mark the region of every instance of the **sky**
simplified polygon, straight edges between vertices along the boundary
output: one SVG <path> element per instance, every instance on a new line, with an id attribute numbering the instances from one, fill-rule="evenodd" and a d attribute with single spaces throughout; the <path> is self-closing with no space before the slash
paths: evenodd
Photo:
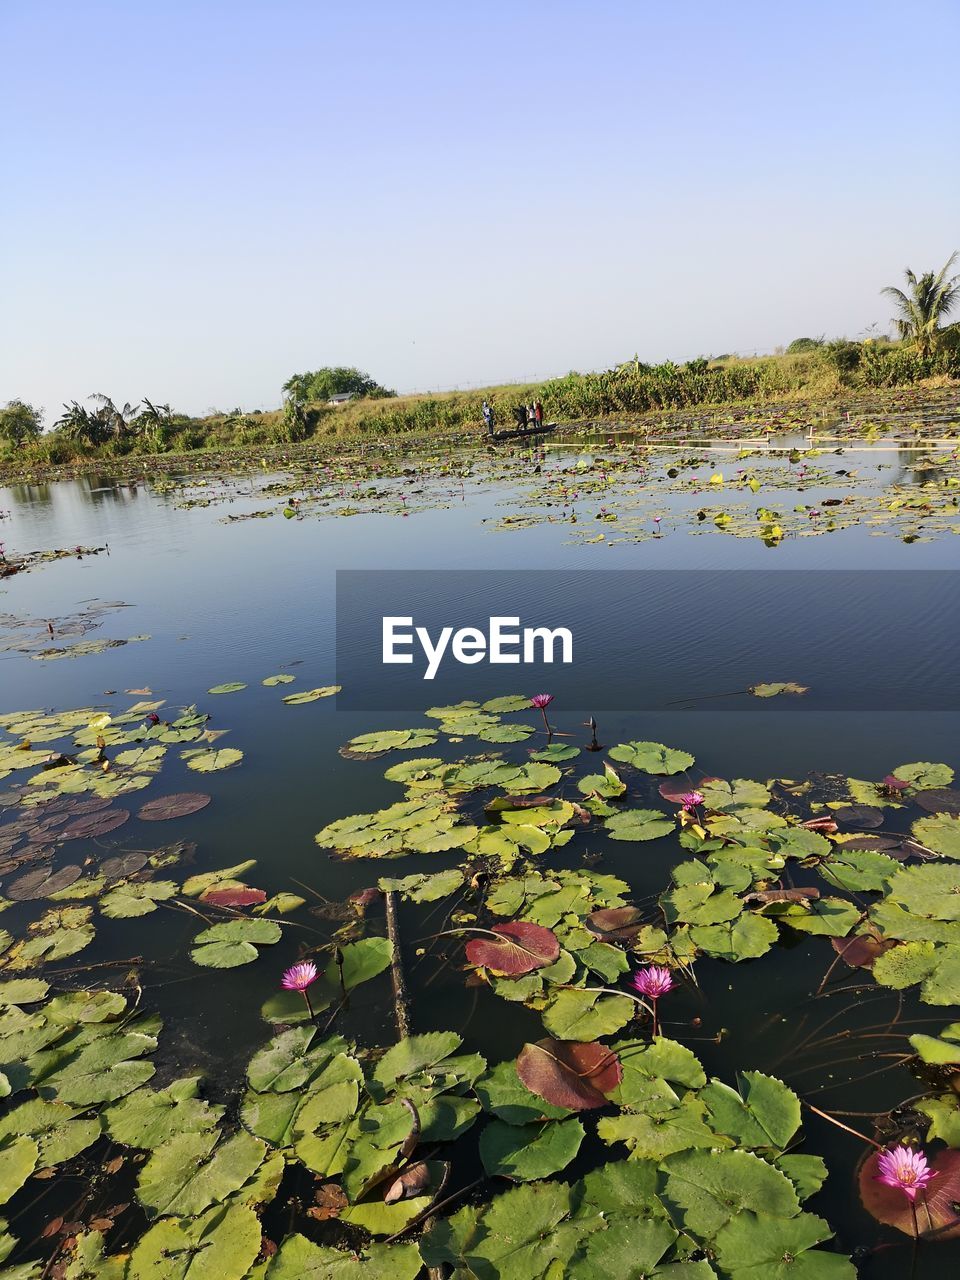
<path id="1" fill-rule="evenodd" d="M 939 267 L 960 243 L 960 166 L 957 162 L 958 89 L 949 68 L 960 40 L 957 0 L 806 0 L 803 4 L 545 0 L 323 3 L 319 0 L 0 0 L 0 161 L 0 404 L 16 397 L 45 407 L 49 424 L 65 401 L 104 392 L 118 402 L 149 397 L 185 412 L 276 407 L 288 375 L 326 365 L 356 365 L 400 392 L 533 379 L 608 366 L 637 353 L 646 360 L 771 350 L 798 336 L 860 336 L 872 323 L 887 329 L 891 310 L 878 291 L 904 272 Z"/>

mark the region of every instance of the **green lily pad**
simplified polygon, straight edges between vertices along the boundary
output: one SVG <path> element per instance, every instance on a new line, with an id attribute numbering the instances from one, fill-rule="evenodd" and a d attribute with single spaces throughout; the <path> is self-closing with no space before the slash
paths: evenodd
<path id="1" fill-rule="evenodd" d="M 661 743 L 642 741 L 633 741 L 612 747 L 609 752 L 611 758 L 628 764 L 647 773 L 659 776 L 677 774 L 691 767 L 695 761 L 695 757 L 684 751 L 668 747 Z"/>
<path id="2" fill-rule="evenodd" d="M 577 1154 L 585 1134 L 582 1123 L 575 1116 L 564 1120 L 520 1126 L 497 1120 L 488 1125 L 481 1135 L 479 1147 L 483 1166 L 489 1176 L 502 1176 L 518 1181 L 529 1181 L 548 1177 L 567 1167 Z"/>
<path id="3" fill-rule="evenodd" d="M 298 692 L 284 697 L 282 700 L 285 705 L 301 705 L 332 696 L 341 691 L 342 685 L 331 685 Z"/>
<path id="4" fill-rule="evenodd" d="M 611 839 L 623 841 L 647 841 L 656 839 L 676 831 L 675 821 L 658 810 L 648 809 L 635 809 L 618 813 L 606 820 L 605 825 L 607 833 Z"/>
<path id="5" fill-rule="evenodd" d="M 913 823 L 911 830 L 914 837 L 921 844 L 936 853 L 952 859 L 960 859 L 960 817 L 945 813 L 919 819 Z"/>
<path id="6" fill-rule="evenodd" d="M 215 749 L 193 749 L 181 752 L 181 757 L 191 769 L 204 773 L 220 771 L 232 767 L 240 762 L 243 758 L 243 752 L 235 748 L 227 748 Z"/>
<path id="7" fill-rule="evenodd" d="M 252 962 L 258 957 L 257 946 L 273 944 L 280 940 L 282 930 L 276 922 L 263 919 L 239 919 L 212 926 L 196 936 L 190 955 L 193 962 L 204 967 L 219 968 L 232 968 Z"/>

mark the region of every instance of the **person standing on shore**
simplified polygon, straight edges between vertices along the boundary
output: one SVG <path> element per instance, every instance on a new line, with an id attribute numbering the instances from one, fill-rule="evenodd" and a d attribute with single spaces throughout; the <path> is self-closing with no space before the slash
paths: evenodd
<path id="1" fill-rule="evenodd" d="M 538 428 L 542 427 L 543 423 L 543 408 L 542 403 L 538 397 L 534 403 L 534 417 L 535 423 Z"/>
<path id="2" fill-rule="evenodd" d="M 488 433 L 492 437 L 495 433 L 495 423 L 493 409 L 485 399 L 482 405 L 482 412 Z"/>

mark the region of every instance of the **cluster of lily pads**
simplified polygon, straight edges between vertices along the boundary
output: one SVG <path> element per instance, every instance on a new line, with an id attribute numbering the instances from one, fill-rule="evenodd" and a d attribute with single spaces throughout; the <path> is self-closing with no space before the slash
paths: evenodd
<path id="1" fill-rule="evenodd" d="M 290 520 L 377 514 L 403 517 L 460 504 L 469 496 L 507 489 L 499 504 L 509 510 L 491 524 L 500 531 L 521 529 L 544 523 L 560 525 L 576 542 L 608 544 L 656 539 L 676 530 L 759 539 L 773 548 L 786 539 L 834 533 L 858 525 L 875 535 L 893 535 L 907 542 L 924 541 L 959 529 L 958 417 L 956 392 L 913 392 L 908 397 L 879 393 L 844 405 L 770 404 L 729 411 L 682 412 L 622 422 L 576 424 L 546 446 L 508 446 L 478 450 L 475 438 L 433 442 L 413 454 L 404 441 L 359 442 L 335 452 L 308 445 L 280 477 L 272 476 L 265 458 L 260 482 L 250 481 L 251 465 L 239 466 L 243 488 L 230 480 L 186 479 L 177 499 L 181 507 L 208 506 L 258 495 L 271 504 L 224 516 L 228 522 L 281 515 Z M 166 478 L 155 486 L 160 493 L 175 490 Z M 865 453 L 875 444 L 894 447 Z M 719 440 L 726 453 L 713 450 Z"/>
<path id="2" fill-rule="evenodd" d="M 195 708 L 164 721 L 159 703 L 137 703 L 120 715 L 22 713 L 4 718 L 0 766 L 14 779 L 0 823 L 6 896 L 33 859 L 52 863 L 22 900 L 52 900 L 24 938 L 0 937 L 0 1198 L 11 1205 L 0 1248 L 10 1280 L 41 1280 L 53 1265 L 63 1280 L 279 1280 L 336 1278 L 361 1266 L 375 1276 L 589 1277 L 621 1273 L 677 1280 L 842 1280 L 857 1273 L 825 1221 L 806 1207 L 828 1175 L 820 1156 L 801 1149 L 801 1097 L 785 1081 L 746 1066 L 731 1083 L 709 1077 L 691 1048 L 658 1030 L 655 993 L 694 983 L 702 963 L 745 964 L 798 935 L 822 940 L 826 960 L 894 992 L 914 987 L 931 1007 L 960 1005 L 960 844 L 960 798 L 950 766 L 919 761 L 894 767 L 885 778 L 723 779 L 704 773 L 688 750 L 642 739 L 585 748 L 530 722 L 531 699 L 513 696 L 428 709 L 424 726 L 363 734 L 343 746 L 342 755 L 381 768 L 404 796 L 380 811 L 337 818 L 316 835 L 333 856 L 370 861 L 427 858 L 355 896 L 351 923 L 318 947 L 302 942 L 298 979 L 262 1006 L 271 1037 L 248 1061 L 240 1095 L 207 1100 L 195 1074 L 152 1084 L 160 1024 L 149 1007 L 149 966 L 131 989 L 76 990 L 52 966 L 92 941 L 94 905 L 107 920 L 178 908 L 204 917 L 188 951 L 193 963 L 212 969 L 251 964 L 282 937 L 286 916 L 305 909 L 302 897 L 260 891 L 245 880 L 254 863 L 168 879 L 184 848 L 92 855 L 60 884 L 52 856 L 75 839 L 119 830 L 115 798 L 150 785 L 169 750 L 223 755 Z M 466 1049 L 458 1032 L 403 1033 L 394 1045 L 360 1045 L 335 1030 L 356 989 L 385 977 L 403 958 L 367 912 L 382 895 L 410 911 L 439 903 L 445 921 L 423 951 L 422 962 L 457 966 L 476 991 L 524 1007 L 541 1028 L 507 1061 Z M 960 1107 L 952 1084 L 960 1074 L 960 1023 L 911 1037 L 909 1058 L 926 1089 L 859 1164 L 862 1202 L 879 1222 L 930 1243 L 960 1237 Z M 85 1187 L 79 1206 L 38 1240 L 17 1239 L 17 1218 L 35 1187 L 66 1171 Z M 661 857 L 667 883 L 656 898 L 635 903 L 628 882 L 597 868 L 598 848 L 609 839 Z M 180 792 L 141 805 L 141 822 L 200 813 L 208 797 Z M 915 1195 L 881 1162 L 899 1149 L 923 1164 Z M 758 698 L 803 692 L 786 681 L 751 689 Z"/>

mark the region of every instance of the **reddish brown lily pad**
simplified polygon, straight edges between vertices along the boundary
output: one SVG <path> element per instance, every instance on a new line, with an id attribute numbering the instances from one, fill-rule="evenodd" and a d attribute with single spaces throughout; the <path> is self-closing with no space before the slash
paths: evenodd
<path id="1" fill-rule="evenodd" d="M 186 816 L 202 810 L 210 803 L 211 797 L 208 793 L 184 792 L 156 798 L 144 804 L 136 814 L 139 819 L 145 821 L 162 821 Z"/>
<path id="2" fill-rule="evenodd" d="M 60 832 L 60 838 L 65 839 L 92 838 L 104 835 L 120 827 L 129 819 L 130 813 L 127 809 L 108 809 L 88 814 L 74 820 Z"/>
<path id="3" fill-rule="evenodd" d="M 207 890 L 200 895 L 202 901 L 214 905 L 232 907 L 242 907 L 261 903 L 267 900 L 267 895 L 263 890 L 242 886 L 231 888 Z"/>
<path id="4" fill-rule="evenodd" d="M 77 880 L 82 873 L 81 868 L 75 865 L 69 865 L 54 871 L 48 868 L 39 868 L 23 875 L 5 887 L 5 895 L 12 901 L 30 901 L 48 897 L 53 893 L 66 888 Z"/>
<path id="5" fill-rule="evenodd" d="M 517 977 L 554 963 L 560 956 L 560 946 L 556 935 L 548 928 L 531 922 L 519 921 L 500 925 L 491 931 L 491 935 L 474 938 L 466 945 L 466 956 L 470 963 L 502 976 Z"/>
<path id="6" fill-rule="evenodd" d="M 919 792 L 914 798 L 915 802 L 927 811 L 938 814 L 960 815 L 960 790 L 952 788 L 936 788 Z"/>
<path id="7" fill-rule="evenodd" d="M 859 1184 L 861 1200 L 865 1208 L 878 1221 L 896 1228 L 905 1234 L 931 1243 L 952 1240 L 960 1237 L 960 1216 L 956 1207 L 960 1202 L 960 1151 L 948 1149 L 940 1152 L 930 1165 L 936 1176 L 918 1196 L 914 1207 L 902 1190 L 877 1181 L 879 1152 L 875 1151 L 865 1158 L 859 1169 Z"/>
<path id="8" fill-rule="evenodd" d="M 586 1110 L 606 1105 L 608 1095 L 622 1080 L 623 1072 L 618 1056 L 606 1046 L 596 1042 L 561 1041 L 545 1038 L 537 1042 L 525 1044 L 517 1060 L 517 1071 L 520 1079 L 529 1090 L 553 1105 L 573 1110 Z"/>
<path id="9" fill-rule="evenodd" d="M 831 942 L 834 949 L 850 967 L 871 969 L 878 958 L 897 944 L 896 940 L 876 937 L 870 934 L 863 934 L 850 937 L 832 937 Z"/>
<path id="10" fill-rule="evenodd" d="M 136 852 L 131 852 L 109 858 L 100 863 L 99 871 L 108 880 L 123 878 L 139 872 L 148 862 L 147 854 Z"/>
<path id="11" fill-rule="evenodd" d="M 636 906 L 623 906 L 625 907 L 599 909 L 588 915 L 584 920 L 585 927 L 595 936 L 605 941 L 631 941 L 639 933 L 644 923 L 643 913 Z"/>
<path id="12" fill-rule="evenodd" d="M 832 815 L 835 820 L 844 827 L 851 827 L 869 829 L 881 827 L 884 821 L 884 815 L 882 809 L 869 805 L 848 805 L 833 810 Z"/>
<path id="13" fill-rule="evenodd" d="M 420 1161 L 406 1167 L 396 1178 L 388 1182 L 383 1195 L 384 1203 L 391 1204 L 400 1200 L 413 1198 L 424 1193 L 430 1185 L 431 1179 L 431 1171 L 426 1161 Z"/>

